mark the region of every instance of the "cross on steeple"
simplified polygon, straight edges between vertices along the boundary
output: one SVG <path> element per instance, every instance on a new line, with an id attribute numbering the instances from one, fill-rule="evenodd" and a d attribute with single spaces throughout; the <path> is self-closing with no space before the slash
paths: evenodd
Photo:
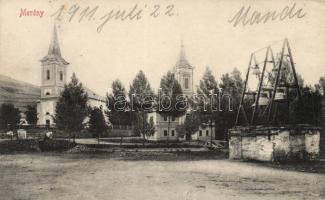
<path id="1" fill-rule="evenodd" d="M 181 41 L 181 47 L 179 60 L 186 60 L 186 57 L 184 47 L 183 41 Z"/>

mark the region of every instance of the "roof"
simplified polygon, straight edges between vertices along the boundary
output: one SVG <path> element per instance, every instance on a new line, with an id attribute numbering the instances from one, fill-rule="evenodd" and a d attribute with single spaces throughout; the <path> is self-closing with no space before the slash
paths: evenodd
<path id="1" fill-rule="evenodd" d="M 181 44 L 181 49 L 178 61 L 176 63 L 175 68 L 188 68 L 192 69 L 193 67 L 191 66 L 186 58 L 185 49 L 184 51 L 184 46 L 185 45 Z"/>
<path id="2" fill-rule="evenodd" d="M 104 97 L 99 95 L 90 89 L 84 86 L 83 87 L 84 89 L 87 94 L 89 99 L 92 99 L 100 101 L 106 101 L 106 98 Z"/>
<path id="3" fill-rule="evenodd" d="M 65 64 L 63 65 L 68 65 L 69 63 L 62 58 L 59 44 L 58 39 L 57 32 L 55 24 L 54 26 L 52 38 L 52 40 L 49 47 L 48 54 L 40 60 L 43 62 L 48 61 L 54 62 L 52 61 L 56 61 Z"/>

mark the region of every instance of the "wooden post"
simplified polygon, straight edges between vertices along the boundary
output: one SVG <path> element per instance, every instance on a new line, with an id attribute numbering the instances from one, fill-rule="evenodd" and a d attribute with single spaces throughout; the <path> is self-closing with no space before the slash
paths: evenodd
<path id="1" fill-rule="evenodd" d="M 278 84 L 278 82 L 280 74 L 283 61 L 284 51 L 286 43 L 286 39 L 283 44 L 282 49 L 279 65 L 276 78 L 275 84 L 273 89 L 272 96 L 270 103 L 270 109 L 268 114 L 267 123 L 268 124 L 269 124 L 272 113 L 273 108 L 273 104 L 275 97 L 276 92 Z"/>
<path id="2" fill-rule="evenodd" d="M 260 77 L 258 90 L 257 94 L 257 98 L 255 100 L 255 104 L 254 109 L 252 114 L 251 123 L 252 124 L 254 124 L 254 120 L 256 111 L 258 108 L 259 104 L 259 100 L 262 87 L 263 83 L 264 76 L 266 65 L 267 65 L 268 57 L 270 51 L 270 47 L 267 48 L 266 56 L 264 62 L 262 73 L 261 77 Z"/>
<path id="3" fill-rule="evenodd" d="M 239 108 L 238 109 L 236 117 L 235 126 L 239 123 L 238 122 L 240 112 L 245 112 L 243 108 L 243 102 L 246 91 L 247 86 L 248 82 L 248 80 L 251 64 L 253 57 L 254 54 L 252 52 L 250 59 L 246 75 L 245 82 L 241 97 L 240 104 Z M 246 123 L 249 124 L 249 123 L 246 117 Z"/>

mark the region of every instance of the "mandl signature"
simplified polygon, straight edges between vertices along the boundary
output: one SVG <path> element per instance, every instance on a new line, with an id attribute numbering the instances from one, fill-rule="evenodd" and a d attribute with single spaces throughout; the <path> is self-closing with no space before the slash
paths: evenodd
<path id="1" fill-rule="evenodd" d="M 305 17 L 307 13 L 302 9 L 304 8 L 296 8 L 296 3 L 290 6 L 292 7 L 287 6 L 283 7 L 283 9 L 279 11 L 276 11 L 276 10 L 263 13 L 258 11 L 252 11 L 250 6 L 247 7 L 243 6 L 238 11 L 232 18 L 232 19 L 228 20 L 228 23 L 233 24 L 234 27 L 241 24 L 242 26 L 251 25 L 262 23 L 266 23 L 270 21 L 274 21 L 277 20 L 282 21 L 286 19 L 299 18 L 297 19 Z"/>

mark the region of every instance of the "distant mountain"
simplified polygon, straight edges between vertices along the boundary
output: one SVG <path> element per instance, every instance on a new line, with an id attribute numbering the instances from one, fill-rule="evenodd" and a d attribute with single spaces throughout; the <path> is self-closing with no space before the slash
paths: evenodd
<path id="1" fill-rule="evenodd" d="M 40 98 L 40 86 L 36 86 L 32 84 L 14 79 L 10 77 L 3 75 L 0 74 L 0 105 L 4 103 L 9 103 L 13 104 L 22 111 L 25 111 L 28 104 L 29 105 L 36 106 L 37 100 L 41 99 Z M 105 101 L 105 97 L 103 97 L 94 92 L 90 89 L 84 86 L 85 92 L 87 93 L 90 100 L 96 100 Z"/>
<path id="2" fill-rule="evenodd" d="M 27 106 L 27 105 L 31 105 L 36 106 L 36 102 L 40 97 L 40 87 L 22 81 L 16 80 L 7 76 L 1 75 L 0 73 L 0 104 L 6 103 L 10 103 L 15 105 L 15 107 L 17 107 L 23 111 L 24 111 Z"/>

